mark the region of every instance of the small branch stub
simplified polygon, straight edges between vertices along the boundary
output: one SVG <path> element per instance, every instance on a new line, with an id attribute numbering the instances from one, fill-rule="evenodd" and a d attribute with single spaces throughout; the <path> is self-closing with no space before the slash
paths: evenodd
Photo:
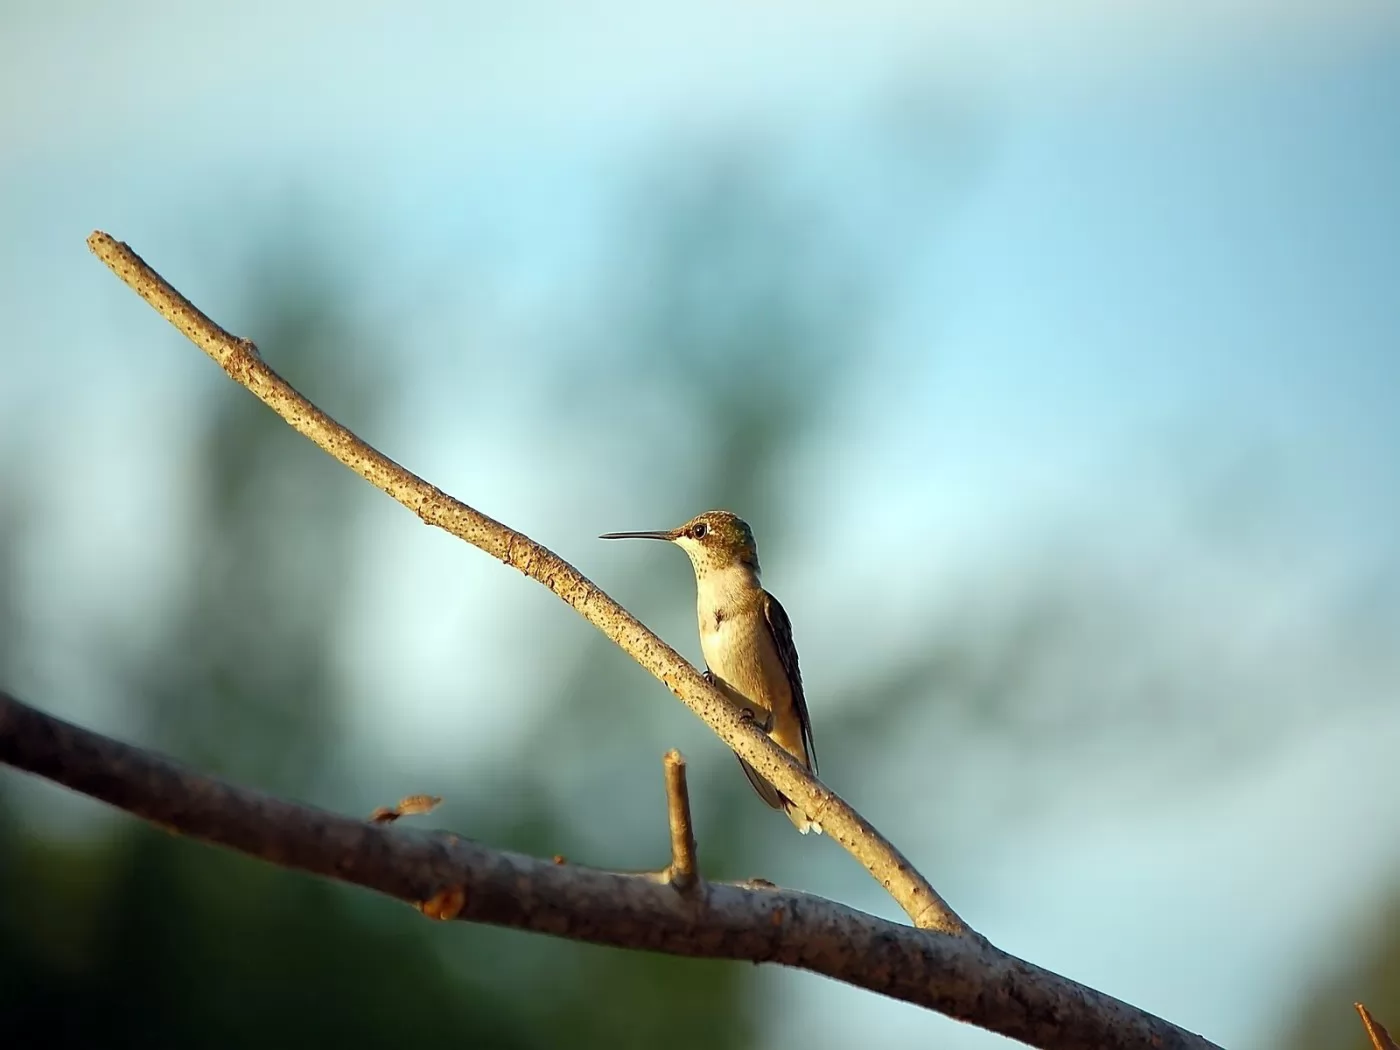
<path id="1" fill-rule="evenodd" d="M 437 920 L 448 921 L 455 919 L 461 914 L 466 902 L 465 889 L 459 885 L 445 888 L 427 900 L 421 902 L 416 906 L 426 917 Z"/>
<path id="2" fill-rule="evenodd" d="M 698 880 L 697 847 L 694 835 L 686 775 L 685 760 L 679 751 L 673 749 L 664 756 L 664 765 L 671 847 L 671 862 L 666 873 L 669 882 L 679 891 L 687 892 L 694 888 Z"/>
<path id="3" fill-rule="evenodd" d="M 397 805 L 392 807 L 380 807 L 373 811 L 368 819 L 370 823 L 380 824 L 393 822 L 402 817 L 428 814 L 442 802 L 441 797 L 419 794 L 402 798 Z"/>

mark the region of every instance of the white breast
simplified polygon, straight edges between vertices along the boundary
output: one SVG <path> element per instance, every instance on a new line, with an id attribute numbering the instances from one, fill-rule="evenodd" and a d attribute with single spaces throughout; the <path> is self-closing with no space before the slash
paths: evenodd
<path id="1" fill-rule="evenodd" d="M 760 716 L 784 701 L 774 693 L 786 690 L 780 668 L 775 679 L 776 660 L 763 612 L 752 600 L 757 583 L 749 569 L 737 568 L 707 574 L 699 590 L 697 606 L 702 651 L 707 665 L 735 699 L 743 702 Z"/>

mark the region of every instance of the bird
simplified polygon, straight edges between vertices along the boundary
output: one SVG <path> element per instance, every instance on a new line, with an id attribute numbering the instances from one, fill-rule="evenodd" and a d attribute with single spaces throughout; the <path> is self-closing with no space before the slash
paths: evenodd
<path id="1" fill-rule="evenodd" d="M 698 626 L 707 679 L 717 686 L 743 713 L 814 775 L 817 767 L 811 724 L 790 619 L 780 602 L 761 585 L 757 550 L 752 530 L 746 522 L 728 510 L 710 510 L 671 530 L 608 533 L 600 539 L 658 539 L 678 545 L 689 557 L 696 578 Z M 820 826 L 740 757 L 739 762 L 751 785 L 769 806 L 783 811 L 802 834 L 823 832 Z"/>

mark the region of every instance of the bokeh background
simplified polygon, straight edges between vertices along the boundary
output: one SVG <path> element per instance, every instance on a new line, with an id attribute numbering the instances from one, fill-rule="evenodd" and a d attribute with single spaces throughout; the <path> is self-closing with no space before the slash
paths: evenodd
<path id="1" fill-rule="evenodd" d="M 520 850 L 624 869 L 665 863 L 661 753 L 676 745 L 690 757 L 703 868 L 712 878 L 764 877 L 895 917 L 894 905 L 831 841 L 802 838 L 756 799 L 723 747 L 665 691 L 542 589 L 419 521 L 295 436 L 108 274 L 82 243 L 94 227 L 124 240 L 345 424 L 443 488 L 550 545 L 697 659 L 690 569 L 676 550 L 595 541 L 601 531 L 669 526 L 708 506 L 733 507 L 755 526 L 766 576 L 796 623 L 824 778 L 891 836 L 968 919 L 1001 946 L 1233 1046 L 1362 1047 L 1353 999 L 1400 1028 L 1400 9 L 1386 0 L 850 2 L 662 4 L 4 2 L 0 14 L 0 681 L 33 704 L 240 781 L 354 815 L 417 791 L 447 799 L 424 823 Z M 637 1047 L 993 1046 L 1004 1040 L 808 974 L 615 952 L 497 930 L 425 922 L 407 907 L 172 838 L 48 785 L 0 769 L 0 1016 L 15 1045 Z"/>

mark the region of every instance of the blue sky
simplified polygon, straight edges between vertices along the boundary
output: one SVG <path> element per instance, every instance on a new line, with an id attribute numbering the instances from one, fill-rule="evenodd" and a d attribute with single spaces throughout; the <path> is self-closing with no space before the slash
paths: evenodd
<path id="1" fill-rule="evenodd" d="M 1192 686 L 1173 734 L 1136 762 L 1082 745 L 1027 816 L 999 792 L 1026 756 L 988 744 L 952 762 L 967 812 L 936 838 L 940 889 L 1001 945 L 1231 1043 L 1264 1043 L 1326 930 L 1354 927 L 1400 857 L 1385 835 L 1358 845 L 1353 827 L 1387 819 L 1400 668 L 1390 646 L 1336 626 L 1343 616 L 1398 622 L 1400 484 L 1400 14 L 1392 3 L 899 3 L 710 4 L 704 17 L 660 4 L 149 4 L 9 3 L 0 17 L 0 313 L 6 318 L 0 432 L 11 453 L 62 479 L 41 497 L 51 522 L 29 568 L 43 645 L 26 671 L 37 696 L 84 695 L 82 672 L 57 656 L 69 637 L 96 629 L 159 562 L 168 477 L 141 464 L 180 465 L 168 436 L 224 387 L 88 256 L 81 239 L 99 227 L 130 243 L 215 317 L 236 331 L 248 227 L 296 193 L 338 224 L 328 235 L 367 318 L 394 335 L 398 413 L 386 433 L 394 454 L 443 487 L 551 543 L 600 581 L 637 552 L 598 551 L 589 538 L 608 529 L 664 525 L 639 479 L 685 449 L 629 449 L 612 434 L 583 435 L 569 456 L 618 458 L 609 478 L 583 470 L 591 501 L 521 483 L 509 464 L 471 456 L 466 413 L 541 452 L 550 444 L 504 360 L 484 367 L 499 397 L 465 394 L 484 379 L 464 346 L 575 364 L 605 345 L 626 286 L 628 197 L 718 145 L 756 150 L 873 264 L 880 280 L 867 369 L 780 479 L 805 523 L 789 549 L 765 554 L 770 583 L 801 616 L 809 680 L 840 680 L 851 627 L 830 595 L 879 593 L 870 631 L 901 632 L 910 612 L 963 624 L 1048 572 L 1075 574 L 1136 602 L 1085 627 L 1064 667 L 1044 672 L 1047 733 L 1082 661 L 1152 638 L 1140 660 L 1105 660 L 1101 717 L 1116 717 L 1140 667 L 1185 671 Z M 463 634 L 474 602 L 534 608 L 516 578 L 418 533 L 394 541 L 392 566 L 370 574 L 353 631 L 388 631 L 443 679 L 465 657 L 512 681 L 489 630 Z M 897 1041 L 989 1046 L 989 1037 L 804 977 L 775 982 L 799 1021 L 772 1031 L 771 1046 L 848 1045 L 871 1016 Z M 1211 793 L 1175 790 L 1211 763 L 1199 740 L 1320 704 L 1336 707 L 1321 728 L 1283 741 Z M 914 855 L 933 855 L 936 841 L 887 802 L 917 783 L 913 753 L 866 789 L 869 814 Z M 429 680 L 403 703 L 509 734 L 521 727 Z M 367 699 L 360 716 L 396 758 L 460 747 L 378 719 Z M 415 598 L 451 558 L 456 615 L 423 618 Z M 1255 483 L 1260 519 L 1215 521 L 1200 507 Z M 873 889 L 831 867 L 824 890 L 881 911 Z M 78 492 L 99 495 L 106 525 L 96 537 L 75 511 Z M 912 543 L 917 572 L 889 573 L 890 552 Z M 387 669 L 355 665 L 366 699 Z"/>

